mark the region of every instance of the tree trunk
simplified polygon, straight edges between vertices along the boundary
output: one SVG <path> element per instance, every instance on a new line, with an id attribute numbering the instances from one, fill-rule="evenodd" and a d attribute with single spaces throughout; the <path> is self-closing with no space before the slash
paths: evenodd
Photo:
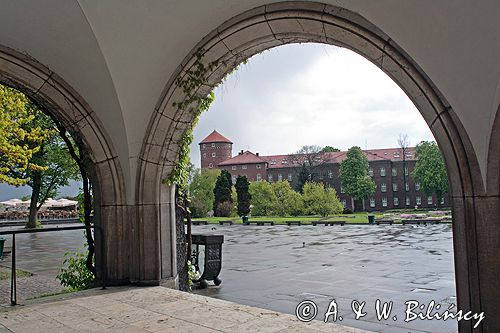
<path id="1" fill-rule="evenodd" d="M 89 179 L 86 172 L 83 168 L 80 168 L 82 178 L 83 182 L 84 202 L 84 221 L 86 228 L 85 232 L 88 248 L 88 254 L 86 262 L 86 266 L 91 272 L 95 274 L 95 268 L 93 264 L 93 258 L 95 250 L 94 241 L 92 236 L 91 225 L 91 220 L 92 198 L 90 188 L 90 184 Z"/>
<path id="2" fill-rule="evenodd" d="M 40 194 L 42 177 L 41 173 L 37 171 L 38 172 L 33 172 L 33 180 L 32 193 L 30 202 L 29 215 L 28 221 L 26 227 L 29 228 L 36 228 L 37 217 L 38 209 L 38 203 Z"/>

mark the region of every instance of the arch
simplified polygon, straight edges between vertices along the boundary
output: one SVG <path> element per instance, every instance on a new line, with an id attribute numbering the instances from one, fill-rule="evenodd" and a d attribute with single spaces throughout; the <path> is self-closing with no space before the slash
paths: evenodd
<path id="1" fill-rule="evenodd" d="M 118 283 L 124 279 L 128 280 L 129 272 L 123 272 L 123 260 L 128 260 L 128 254 L 120 258 L 116 253 L 127 253 L 128 245 L 127 237 L 121 232 L 127 225 L 125 215 L 121 206 L 125 201 L 124 182 L 119 161 L 111 141 L 105 132 L 98 118 L 81 96 L 68 85 L 62 78 L 42 64 L 28 56 L 6 47 L 0 46 L 0 82 L 21 91 L 61 122 L 69 132 L 81 138 L 92 162 L 91 176 L 95 190 L 94 222 L 98 227 L 96 233 L 96 269 L 98 282 L 105 275 L 107 283 Z"/>
<path id="2" fill-rule="evenodd" d="M 490 292 L 498 290 L 494 283 L 483 272 L 484 268 L 479 260 L 478 228 L 480 223 L 489 223 L 479 210 L 478 197 L 486 195 L 486 187 L 483 183 L 476 155 L 467 133 L 453 109 L 439 90 L 414 60 L 386 34 L 360 15 L 342 8 L 313 2 L 290 1 L 261 6 L 243 13 L 227 21 L 207 35 L 186 57 L 169 80 L 157 104 L 143 143 L 137 175 L 137 196 L 139 203 L 151 208 L 149 212 L 139 213 L 139 220 L 147 221 L 148 214 L 155 214 L 161 225 L 168 223 L 160 219 L 167 218 L 172 210 L 168 205 L 170 193 L 161 182 L 172 170 L 176 162 L 179 148 L 177 142 L 194 118 L 193 110 L 177 111 L 172 104 L 184 100 L 185 96 L 175 82 L 183 77 L 196 60 L 196 53 L 202 49 L 206 63 L 218 60 L 220 65 L 210 74 L 206 83 L 198 88 L 197 95 L 204 96 L 218 84 L 222 78 L 243 60 L 264 50 L 277 46 L 292 43 L 315 42 L 342 46 L 357 52 L 376 65 L 397 83 L 417 107 L 433 133 L 443 154 L 448 172 L 454 219 L 453 229 L 458 302 L 459 307 L 465 311 L 479 312 L 489 310 L 486 316 L 490 318 L 498 312 L 499 302 Z M 460 331 L 472 331 L 471 322 L 460 321 Z M 494 271 L 498 273 L 499 261 L 494 258 Z M 161 246 L 156 238 L 156 254 Z M 490 321 L 490 328 L 496 328 L 497 323 Z"/>

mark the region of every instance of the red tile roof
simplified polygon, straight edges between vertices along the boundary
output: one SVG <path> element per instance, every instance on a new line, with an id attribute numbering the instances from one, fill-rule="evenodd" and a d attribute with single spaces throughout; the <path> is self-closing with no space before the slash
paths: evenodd
<path id="1" fill-rule="evenodd" d="M 260 163 L 264 162 L 268 163 L 268 169 L 284 168 L 297 167 L 302 165 L 306 157 L 306 154 L 273 155 L 265 156 L 257 156 L 247 150 L 243 155 L 239 155 L 221 163 L 218 165 L 232 165 L 243 164 Z M 384 149 L 378 149 L 364 150 L 365 153 L 369 162 L 389 160 L 392 161 L 402 161 L 402 155 L 401 148 L 388 148 Z M 346 159 L 346 151 L 341 152 L 336 152 L 322 153 L 317 156 L 321 159 L 317 162 L 322 163 L 334 164 L 339 163 Z M 407 150 L 407 155 L 406 160 L 415 160 L 415 148 L 410 146 Z"/>
<path id="2" fill-rule="evenodd" d="M 265 163 L 266 161 L 260 157 L 253 153 L 249 151 L 246 151 L 232 158 L 222 162 L 217 165 L 220 166 L 233 165 L 246 164 L 250 164 Z"/>
<path id="3" fill-rule="evenodd" d="M 214 131 L 199 143 L 199 144 L 208 143 L 213 143 L 217 142 L 230 143 L 232 144 L 234 142 L 232 142 L 228 139 L 219 133 L 215 130 Z"/>

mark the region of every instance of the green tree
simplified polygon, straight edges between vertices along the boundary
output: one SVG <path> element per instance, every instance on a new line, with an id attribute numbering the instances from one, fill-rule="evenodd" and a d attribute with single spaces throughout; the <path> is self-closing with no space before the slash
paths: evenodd
<path id="1" fill-rule="evenodd" d="M 279 216 L 290 216 L 288 215 L 296 216 L 300 215 L 303 211 L 303 203 L 302 196 L 291 188 L 289 182 L 285 180 L 276 182 L 271 185 L 276 199 L 272 208 L 272 214 Z"/>
<path id="2" fill-rule="evenodd" d="M 328 215 L 341 213 L 343 210 L 343 206 L 337 196 L 335 189 L 331 188 L 325 188 L 322 183 L 307 182 L 304 187 L 304 192 L 302 196 L 304 201 L 305 210 L 306 214 L 311 215 L 320 215 L 324 217 L 328 216 Z"/>
<path id="3" fill-rule="evenodd" d="M 369 164 L 367 158 L 363 152 L 359 147 L 355 146 L 348 150 L 346 159 L 340 163 L 340 176 L 343 187 L 346 193 L 359 203 L 361 200 L 363 204 L 364 209 L 364 200 L 370 196 L 375 192 L 376 185 L 375 184 L 368 174 Z M 354 206 L 360 207 L 359 204 Z"/>
<path id="4" fill-rule="evenodd" d="M 232 196 L 232 185 L 231 174 L 226 170 L 222 170 L 220 175 L 217 178 L 214 190 L 214 216 L 227 216 L 226 211 L 229 202 L 232 206 L 233 201 Z M 219 211 L 219 206 L 224 206 L 224 209 Z M 221 215 L 222 211 L 225 212 Z"/>
<path id="5" fill-rule="evenodd" d="M 423 141 L 416 146 L 416 157 L 417 159 L 415 167 L 412 173 L 412 176 L 415 182 L 419 182 L 423 191 L 428 195 L 436 194 L 438 200 L 443 197 L 444 193 L 448 192 L 448 179 L 445 164 L 439 148 L 435 142 Z"/>
<path id="6" fill-rule="evenodd" d="M 323 147 L 320 152 L 322 153 L 331 152 L 339 152 L 341 151 L 337 148 L 332 147 L 327 145 L 328 146 Z"/>
<path id="7" fill-rule="evenodd" d="M 40 127 L 31 126 L 35 116 L 31 110 L 33 105 L 24 94 L 16 90 L 0 84 L 0 182 L 6 183 L 17 186 L 24 185 L 29 181 L 27 171 L 44 171 L 44 167 L 36 164 L 31 161 L 33 154 L 38 153 L 40 144 L 49 134 L 47 130 Z"/>
<path id="8" fill-rule="evenodd" d="M 251 196 L 249 192 L 249 183 L 246 176 L 238 176 L 236 180 L 235 186 L 237 194 L 237 212 L 239 216 L 247 216 L 250 212 L 250 206 Z"/>
<path id="9" fill-rule="evenodd" d="M 215 197 L 214 194 L 214 190 L 217 178 L 220 174 L 220 170 L 214 169 L 198 169 L 194 172 L 192 172 L 191 181 L 189 186 L 189 190 L 191 198 L 191 203 L 190 207 L 193 217 L 206 217 L 209 211 L 213 209 Z"/>
<path id="10" fill-rule="evenodd" d="M 308 168 L 304 163 L 302 166 L 298 176 L 298 179 L 296 187 L 297 192 L 302 193 L 303 193 L 303 187 L 306 183 L 307 182 L 311 181 L 311 174 Z"/>
<path id="11" fill-rule="evenodd" d="M 252 199 L 251 201 L 252 205 L 251 210 L 252 215 L 257 216 L 265 216 L 271 213 L 276 201 L 276 197 L 271 184 L 265 181 L 259 182 L 251 182 L 249 189 Z"/>

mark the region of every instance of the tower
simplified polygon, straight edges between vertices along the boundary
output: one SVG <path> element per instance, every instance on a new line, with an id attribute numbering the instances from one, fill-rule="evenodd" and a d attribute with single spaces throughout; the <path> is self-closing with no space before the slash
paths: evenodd
<path id="1" fill-rule="evenodd" d="M 203 140 L 199 143 L 200 147 L 201 159 L 201 168 L 217 168 L 218 164 L 232 157 L 232 142 L 215 130 Z"/>

